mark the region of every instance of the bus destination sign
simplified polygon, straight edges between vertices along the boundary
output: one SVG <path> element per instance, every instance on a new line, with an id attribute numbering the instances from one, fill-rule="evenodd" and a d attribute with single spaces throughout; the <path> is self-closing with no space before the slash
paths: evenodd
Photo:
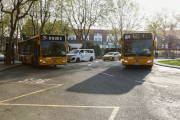
<path id="1" fill-rule="evenodd" d="M 65 41 L 65 36 L 51 35 L 42 35 L 41 38 L 41 40 L 46 41 Z"/>
<path id="2" fill-rule="evenodd" d="M 125 34 L 124 37 L 125 40 L 141 40 L 148 39 L 152 39 L 152 34 L 150 33 L 136 33 L 134 34 Z"/>

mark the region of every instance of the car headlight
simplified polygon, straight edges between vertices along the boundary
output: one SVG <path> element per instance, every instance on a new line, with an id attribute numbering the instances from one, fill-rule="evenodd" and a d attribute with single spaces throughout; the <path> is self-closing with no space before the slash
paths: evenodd
<path id="1" fill-rule="evenodd" d="M 152 60 L 148 60 L 147 63 L 150 63 L 154 61 L 151 59 Z"/>
<path id="2" fill-rule="evenodd" d="M 67 60 L 68 59 L 64 59 L 63 62 L 66 62 Z"/>
<path id="3" fill-rule="evenodd" d="M 45 64 L 47 62 L 44 60 L 40 60 L 40 62 Z"/>

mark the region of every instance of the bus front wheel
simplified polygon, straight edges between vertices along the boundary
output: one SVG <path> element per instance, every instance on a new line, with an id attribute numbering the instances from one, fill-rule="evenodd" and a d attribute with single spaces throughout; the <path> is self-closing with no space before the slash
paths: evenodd
<path id="1" fill-rule="evenodd" d="M 33 56 L 31 61 L 32 65 L 34 65 L 34 61 Z"/>

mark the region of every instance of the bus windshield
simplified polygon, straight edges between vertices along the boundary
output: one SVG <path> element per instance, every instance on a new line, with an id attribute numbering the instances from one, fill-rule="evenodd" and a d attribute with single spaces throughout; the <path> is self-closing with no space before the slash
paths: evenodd
<path id="1" fill-rule="evenodd" d="M 125 40 L 124 43 L 124 56 L 151 56 L 152 50 L 152 46 L 151 48 L 152 44 L 152 40 L 150 39 L 146 40 Z"/>
<path id="2" fill-rule="evenodd" d="M 66 52 L 65 41 L 41 41 L 42 55 L 42 57 L 55 57 L 62 56 L 66 56 Z"/>

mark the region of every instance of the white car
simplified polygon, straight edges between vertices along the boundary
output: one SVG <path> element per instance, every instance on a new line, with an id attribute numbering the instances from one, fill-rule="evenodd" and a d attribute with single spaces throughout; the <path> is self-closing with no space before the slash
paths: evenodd
<path id="1" fill-rule="evenodd" d="M 73 61 L 77 62 L 84 61 L 92 61 L 96 58 L 95 57 L 94 49 L 75 49 L 73 50 L 69 53 L 67 55 L 67 62 Z"/>
<path id="2" fill-rule="evenodd" d="M 0 55 L 0 60 L 4 60 L 4 56 L 1 52 Z"/>

